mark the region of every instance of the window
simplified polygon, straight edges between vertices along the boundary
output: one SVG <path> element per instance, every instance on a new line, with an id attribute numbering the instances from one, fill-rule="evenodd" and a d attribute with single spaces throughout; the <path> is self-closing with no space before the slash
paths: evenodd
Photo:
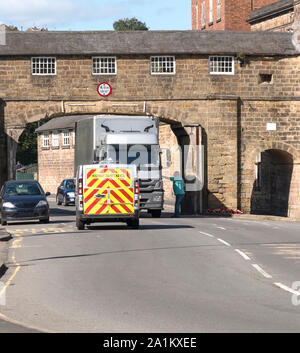
<path id="1" fill-rule="evenodd" d="M 34 75 L 56 75 L 56 58 L 46 57 L 32 57 L 31 60 L 31 74 Z"/>
<path id="2" fill-rule="evenodd" d="M 206 3 L 203 1 L 201 5 L 201 27 L 202 29 L 205 28 L 206 22 Z"/>
<path id="3" fill-rule="evenodd" d="M 175 57 L 173 56 L 155 56 L 157 57 L 152 57 L 150 58 L 151 68 L 151 74 L 175 74 Z"/>
<path id="4" fill-rule="evenodd" d="M 217 0 L 217 20 L 215 21 L 220 22 L 221 20 L 221 0 Z"/>
<path id="5" fill-rule="evenodd" d="M 49 137 L 49 133 L 44 133 L 42 136 L 42 147 L 47 148 L 51 147 L 50 146 Z"/>
<path id="6" fill-rule="evenodd" d="M 213 24 L 213 0 L 209 0 L 209 24 Z"/>
<path id="7" fill-rule="evenodd" d="M 57 131 L 53 132 L 52 133 L 52 146 L 55 147 L 59 147 L 59 135 Z"/>
<path id="8" fill-rule="evenodd" d="M 92 60 L 92 73 L 96 75 L 97 74 L 105 74 L 110 75 L 117 74 L 117 72 L 116 57 L 94 57 Z"/>
<path id="9" fill-rule="evenodd" d="M 63 134 L 63 146 L 70 146 L 70 132 L 68 131 L 64 131 Z"/>
<path id="10" fill-rule="evenodd" d="M 210 74 L 216 74 L 233 75 L 234 73 L 234 57 L 232 56 L 210 56 L 209 59 L 209 68 Z"/>

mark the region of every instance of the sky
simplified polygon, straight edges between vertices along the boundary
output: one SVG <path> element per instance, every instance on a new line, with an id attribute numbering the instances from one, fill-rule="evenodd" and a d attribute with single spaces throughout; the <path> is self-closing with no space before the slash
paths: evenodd
<path id="1" fill-rule="evenodd" d="M 150 30 L 187 30 L 191 29 L 191 0 L 87 0 L 89 1 L 80 0 L 0 0 L 0 23 L 4 23 L 7 25 L 15 25 L 24 30 L 32 26 L 42 27 L 46 27 L 50 30 L 113 30 L 113 23 L 120 18 L 128 18 L 135 17 L 139 20 L 146 23 Z"/>

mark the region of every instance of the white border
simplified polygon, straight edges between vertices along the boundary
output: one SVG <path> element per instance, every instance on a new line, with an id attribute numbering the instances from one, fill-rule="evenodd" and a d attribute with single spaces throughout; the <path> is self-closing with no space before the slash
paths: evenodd
<path id="1" fill-rule="evenodd" d="M 150 74 L 153 75 L 175 75 L 176 73 L 176 60 L 175 56 L 171 55 L 160 55 L 158 56 L 151 56 L 149 61 L 150 67 Z M 173 58 L 174 68 L 174 72 L 168 73 L 158 73 L 152 72 L 152 67 L 151 63 L 152 58 Z"/>
<path id="2" fill-rule="evenodd" d="M 92 59 L 92 75 L 98 76 L 99 75 L 117 75 L 117 57 L 115 56 L 93 56 Z M 94 59 L 110 59 L 108 58 L 116 60 L 115 61 L 115 73 L 94 73 L 93 70 L 93 63 Z"/>

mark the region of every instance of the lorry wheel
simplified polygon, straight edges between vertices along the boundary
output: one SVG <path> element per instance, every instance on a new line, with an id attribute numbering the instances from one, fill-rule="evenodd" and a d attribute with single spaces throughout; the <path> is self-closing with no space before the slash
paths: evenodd
<path id="1" fill-rule="evenodd" d="M 84 230 L 85 228 L 85 223 L 81 220 L 77 218 L 76 221 L 76 225 L 78 230 Z"/>
<path id="2" fill-rule="evenodd" d="M 132 229 L 138 229 L 139 227 L 139 219 L 135 219 L 127 221 L 127 226 Z"/>
<path id="3" fill-rule="evenodd" d="M 160 218 L 161 216 L 161 210 L 152 210 L 151 213 L 152 217 L 155 218 Z"/>

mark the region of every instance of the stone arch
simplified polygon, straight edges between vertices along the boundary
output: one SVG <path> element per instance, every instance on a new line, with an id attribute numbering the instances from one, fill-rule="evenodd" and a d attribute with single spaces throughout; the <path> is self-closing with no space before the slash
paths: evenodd
<path id="1" fill-rule="evenodd" d="M 298 217 L 300 213 L 300 194 L 299 179 L 300 173 L 299 166 L 300 156 L 299 151 L 292 146 L 282 142 L 262 142 L 245 152 L 243 168 L 243 182 L 242 189 L 245 196 L 243 207 L 251 213 L 262 213 L 279 215 L 283 216 Z M 273 177 L 269 181 L 269 191 L 266 189 L 259 191 L 259 178 L 262 178 L 261 173 L 266 175 L 266 171 L 262 169 L 268 159 L 270 163 L 269 169 L 269 174 L 273 173 Z M 258 198 L 263 198 L 268 201 L 270 205 L 269 210 L 267 206 L 264 213 L 262 202 L 259 207 L 255 204 Z M 285 183 L 281 183 L 281 187 L 277 185 L 277 187 L 274 186 L 276 183 L 280 185 L 280 181 L 285 179 Z M 280 164 L 286 165 L 280 169 Z M 273 189 L 271 190 L 273 184 Z"/>

